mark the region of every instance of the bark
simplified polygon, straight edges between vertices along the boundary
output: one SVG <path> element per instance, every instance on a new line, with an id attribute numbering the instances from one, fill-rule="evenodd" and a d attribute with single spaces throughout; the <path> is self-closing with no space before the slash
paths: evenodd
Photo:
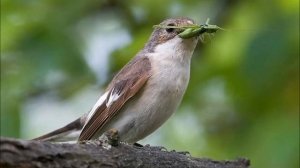
<path id="1" fill-rule="evenodd" d="M 188 154 L 172 151 L 168 151 L 161 147 L 152 147 L 147 145 L 143 147 L 139 147 L 132 145 L 122 143 L 118 143 L 116 146 L 112 146 L 107 143 L 105 143 L 98 141 L 93 141 L 92 143 L 80 144 L 67 144 L 33 141 L 29 141 L 6 138 L 0 138 L 0 150 L 1 154 L 0 165 L 1 168 L 8 167 L 16 167 L 27 168 L 32 167 L 41 168 L 72 167 L 76 168 L 113 167 L 131 168 L 138 167 L 155 167 L 159 168 L 162 167 L 183 168 L 187 167 L 212 168 L 244 168 L 249 167 L 250 163 L 248 159 L 240 159 L 229 161 L 219 161 L 203 158 L 194 158 Z"/>

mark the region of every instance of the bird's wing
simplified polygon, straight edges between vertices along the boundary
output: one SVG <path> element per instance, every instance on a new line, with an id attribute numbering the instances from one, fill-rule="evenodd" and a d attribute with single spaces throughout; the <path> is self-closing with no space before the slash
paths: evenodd
<path id="1" fill-rule="evenodd" d="M 151 68 L 151 64 L 148 57 L 137 57 L 129 63 L 117 74 L 108 87 L 107 91 L 107 95 L 104 101 L 98 104 L 98 106 L 93 110 L 95 111 L 91 111 L 86 123 L 83 128 L 79 137 L 78 141 L 90 140 L 95 134 L 98 131 L 108 122 L 116 115 L 123 105 L 141 89 L 144 85 L 151 75 L 150 72 Z"/>

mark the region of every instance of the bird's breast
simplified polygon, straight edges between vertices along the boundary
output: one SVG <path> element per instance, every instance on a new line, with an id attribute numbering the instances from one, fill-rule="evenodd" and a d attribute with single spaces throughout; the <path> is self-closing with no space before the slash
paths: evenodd
<path id="1" fill-rule="evenodd" d="M 135 114 L 135 124 L 140 126 L 132 134 L 136 134 L 139 140 L 151 133 L 164 123 L 176 110 L 179 105 L 181 101 L 188 84 L 190 68 L 189 63 L 185 65 L 177 65 L 171 61 L 156 61 L 151 60 L 151 76 L 147 82 L 143 90 L 139 95 L 139 101 L 133 104 L 137 107 L 133 109 L 138 109 Z"/>
<path id="2" fill-rule="evenodd" d="M 114 122 L 109 127 L 117 128 L 120 132 L 121 139 L 127 142 L 135 142 L 143 138 L 151 133 L 159 127 L 175 112 L 181 101 L 188 84 L 190 69 L 190 61 L 183 64 L 175 60 L 169 59 L 157 59 L 150 56 L 151 68 L 151 77 L 150 77 L 141 91 L 127 102 L 121 110 L 120 114 L 116 117 Z"/>
<path id="3" fill-rule="evenodd" d="M 153 60 L 155 59 L 151 60 L 152 72 L 151 71 L 152 76 L 149 80 L 149 84 L 152 85 L 156 85 L 155 87 L 159 89 L 161 94 L 167 94 L 166 96 L 171 95 L 178 96 L 182 96 L 182 95 L 186 89 L 187 86 L 189 81 L 190 71 L 190 63 L 189 61 L 182 63 L 175 60 L 169 59 L 171 60 Z"/>

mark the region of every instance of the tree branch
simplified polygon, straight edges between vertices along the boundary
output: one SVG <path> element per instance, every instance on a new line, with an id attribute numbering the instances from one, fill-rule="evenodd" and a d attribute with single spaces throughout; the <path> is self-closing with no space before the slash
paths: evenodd
<path id="1" fill-rule="evenodd" d="M 30 141 L 21 140 L 6 138 L 0 138 L 1 145 L 0 146 L 1 157 L 0 162 L 0 167 L 19 167 L 26 168 L 30 167 L 43 168 L 73 167 L 76 168 L 78 167 L 83 168 L 87 167 L 92 168 L 97 167 L 131 167 L 178 167 L 182 168 L 187 167 L 216 168 L 244 168 L 249 167 L 250 163 L 248 159 L 239 159 L 232 161 L 214 161 L 210 159 L 196 158 L 176 152 L 163 150 L 159 147 L 149 147 L 151 146 L 138 147 L 121 143 L 116 146 L 111 146 L 107 144 L 100 144 L 99 141 L 95 141 L 91 144 L 62 144 L 46 142 Z"/>

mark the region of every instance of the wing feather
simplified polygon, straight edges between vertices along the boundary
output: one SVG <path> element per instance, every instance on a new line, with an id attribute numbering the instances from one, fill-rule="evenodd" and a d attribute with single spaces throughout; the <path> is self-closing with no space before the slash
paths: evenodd
<path id="1" fill-rule="evenodd" d="M 94 113 L 86 123 L 83 128 L 80 135 L 78 140 L 81 141 L 85 140 L 89 140 L 108 122 L 115 116 L 125 103 L 139 91 L 145 84 L 151 75 L 150 73 L 151 65 L 148 57 L 136 57 L 119 72 L 108 87 L 108 95 L 105 101 L 98 107 Z"/>

